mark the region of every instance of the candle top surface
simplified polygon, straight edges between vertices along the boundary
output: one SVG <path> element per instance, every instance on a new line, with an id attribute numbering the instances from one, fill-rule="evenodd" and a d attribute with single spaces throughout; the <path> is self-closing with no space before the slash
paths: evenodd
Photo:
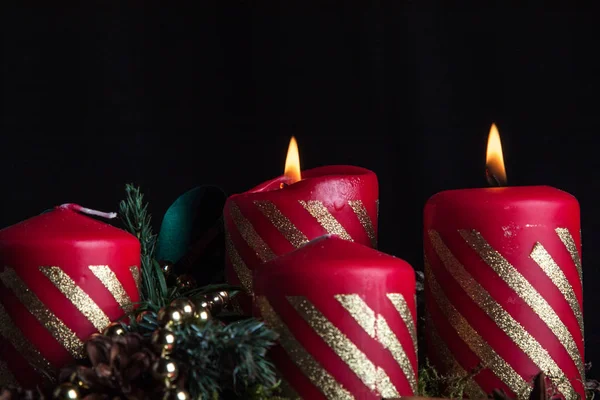
<path id="1" fill-rule="evenodd" d="M 0 230 L 0 242 L 8 243 L 13 242 L 31 242 L 40 240 L 47 241 L 60 241 L 67 240 L 86 241 L 109 240 L 138 242 L 137 238 L 125 231 L 93 218 L 65 208 L 58 207 L 52 210 L 25 220 L 13 225 Z"/>

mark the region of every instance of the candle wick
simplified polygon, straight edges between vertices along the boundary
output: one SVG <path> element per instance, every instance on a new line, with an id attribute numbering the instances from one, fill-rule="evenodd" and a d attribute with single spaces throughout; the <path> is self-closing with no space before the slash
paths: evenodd
<path id="1" fill-rule="evenodd" d="M 489 168 L 486 168 L 486 178 L 489 185 L 493 187 L 499 187 L 503 186 L 497 176 L 491 172 Z"/>
<path id="2" fill-rule="evenodd" d="M 80 206 L 81 205 L 70 203 L 59 206 L 59 208 L 63 208 L 78 212 L 84 213 L 85 214 L 97 216 L 109 219 L 113 219 L 118 216 L 116 212 L 104 212 L 84 207 Z"/>

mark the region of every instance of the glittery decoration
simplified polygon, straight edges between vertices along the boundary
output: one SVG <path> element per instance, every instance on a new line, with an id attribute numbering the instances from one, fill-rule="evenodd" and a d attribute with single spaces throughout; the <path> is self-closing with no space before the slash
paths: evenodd
<path id="1" fill-rule="evenodd" d="M 573 289 L 564 273 L 541 243 L 539 242 L 535 244 L 530 256 L 540 267 L 552 281 L 563 295 L 573 312 L 580 328 L 582 339 L 584 336 L 584 324 L 582 311 L 578 300 Z"/>
<path id="2" fill-rule="evenodd" d="M 28 288 L 15 271 L 11 268 L 6 267 L 4 271 L 0 273 L 0 279 L 5 286 L 12 291 L 19 300 L 28 310 L 50 333 L 74 358 L 82 358 L 85 356 L 84 351 L 84 344 L 81 339 L 45 306 L 33 292 Z"/>
<path id="3" fill-rule="evenodd" d="M 574 240 L 572 236 L 567 228 L 556 228 L 555 231 L 569 253 L 576 267 L 579 277 L 581 285 L 582 283 L 582 265 L 580 256 L 576 245 Z M 580 235 L 581 237 L 581 230 Z"/>
<path id="4" fill-rule="evenodd" d="M 265 216 L 293 246 L 297 248 L 310 241 L 271 201 L 254 201 L 254 203 L 257 207 Z"/>
<path id="5" fill-rule="evenodd" d="M 226 250 L 229 259 L 237 276 L 240 281 L 241 285 L 246 291 L 247 293 L 252 294 L 253 292 L 253 279 L 252 272 L 246 265 L 237 251 L 234 246 L 229 232 L 226 232 L 225 238 Z"/>
<path id="6" fill-rule="evenodd" d="M 350 200 L 349 204 L 365 230 L 372 244 L 373 248 L 377 248 L 377 239 L 375 230 L 372 222 L 364 205 L 361 200 Z"/>
<path id="7" fill-rule="evenodd" d="M 417 333 L 414 319 L 412 314 L 405 299 L 402 294 L 398 293 L 389 293 L 386 295 L 400 315 L 408 330 L 412 340 L 414 347 L 415 354 L 418 354 L 418 350 Z"/>
<path id="8" fill-rule="evenodd" d="M 303 373 L 323 394 L 327 399 L 354 400 L 353 395 L 331 376 L 302 346 L 296 339 L 285 323 L 281 319 L 264 296 L 256 296 L 256 304 L 266 324 L 279 334 L 279 343 L 291 360 Z"/>
<path id="9" fill-rule="evenodd" d="M 399 397 L 398 392 L 383 369 L 374 365 L 367 357 L 357 346 L 310 303 L 307 299 L 302 296 L 291 296 L 287 298 L 290 303 L 303 318 L 340 358 L 361 380 L 370 390 L 375 391 L 383 397 Z M 389 331 L 384 333 L 387 339 Z"/>
<path id="10" fill-rule="evenodd" d="M 261 261 L 265 262 L 269 261 L 275 257 L 274 253 L 258 234 L 250 222 L 244 217 L 239 208 L 234 202 L 231 202 L 229 209 L 232 219 L 237 229 L 242 237 L 253 250 Z"/>
<path id="11" fill-rule="evenodd" d="M 0 302 L 0 336 L 3 341 L 7 341 L 31 366 L 43 376 L 54 376 L 55 369 L 29 341 L 20 329 L 15 325 L 2 304 Z M 0 380 L 3 375 L 4 374 L 0 373 Z"/>
<path id="12" fill-rule="evenodd" d="M 345 240 L 354 241 L 344 228 L 321 202 L 316 200 L 307 201 L 299 200 L 300 204 L 306 209 L 329 234 L 336 235 Z"/>
<path id="13" fill-rule="evenodd" d="M 450 351 L 445 343 L 438 333 L 432 320 L 430 315 L 426 313 L 425 320 L 426 331 L 428 332 L 430 341 L 427 344 L 432 346 L 432 349 L 439 358 L 446 374 L 450 376 L 465 377 L 470 376 L 458 362 Z M 465 382 L 464 393 L 471 399 L 484 399 L 488 397 L 471 375 Z"/>
<path id="14" fill-rule="evenodd" d="M 402 370 L 411 387 L 414 395 L 417 389 L 416 375 L 411 363 L 406 354 L 402 346 L 382 315 L 376 314 L 358 294 L 348 294 L 346 295 L 336 295 L 335 297 L 340 303 L 369 335 L 383 345 L 384 348 L 388 349 Z"/>
<path id="15" fill-rule="evenodd" d="M 85 291 L 78 286 L 60 267 L 53 266 L 51 267 L 40 267 L 40 270 L 65 296 L 92 324 L 98 331 L 101 331 L 112 322 L 104 312 Z"/>
<path id="16" fill-rule="evenodd" d="M 503 256 L 490 246 L 480 233 L 474 230 L 470 232 L 465 230 L 458 231 L 464 239 L 479 255 L 525 303 L 529 305 L 532 309 L 554 334 L 563 346 L 579 370 L 581 381 L 584 381 L 584 367 L 581 355 L 575 341 L 570 332 L 550 305 L 518 270 L 507 261 Z"/>
<path id="17" fill-rule="evenodd" d="M 97 266 L 89 266 L 89 268 L 94 275 L 98 278 L 111 294 L 115 300 L 124 311 L 125 313 L 129 313 L 133 311 L 134 306 L 130 298 L 115 273 L 111 270 L 109 266 L 103 265 L 99 265 Z"/>
<path id="18" fill-rule="evenodd" d="M 2 360 L 0 360 L 0 387 L 4 386 L 13 385 L 18 385 L 18 383 L 16 379 L 9 369 L 7 364 Z"/>
<path id="19" fill-rule="evenodd" d="M 458 311 L 448 299 L 434 276 L 430 267 L 426 265 L 425 272 L 425 276 L 432 295 L 436 304 L 445 316 L 452 327 L 463 341 L 470 349 L 484 364 L 488 368 L 517 395 L 518 398 L 528 398 L 532 388 L 505 360 L 498 355 L 495 351 L 479 334 Z"/>
<path id="20" fill-rule="evenodd" d="M 529 357 L 538 368 L 554 379 L 559 389 L 563 394 L 575 396 L 575 392 L 567 377 L 545 348 L 516 320 L 490 295 L 488 291 L 475 280 L 453 254 L 436 231 L 430 230 L 428 233 L 434 249 L 448 273 L 453 277 L 463 290 L 477 306 L 485 312 L 494 322 L 520 349 L 523 353 Z"/>
<path id="21" fill-rule="evenodd" d="M 130 271 L 133 277 L 138 293 L 141 293 L 141 279 L 140 270 L 138 266 L 130 266 Z"/>

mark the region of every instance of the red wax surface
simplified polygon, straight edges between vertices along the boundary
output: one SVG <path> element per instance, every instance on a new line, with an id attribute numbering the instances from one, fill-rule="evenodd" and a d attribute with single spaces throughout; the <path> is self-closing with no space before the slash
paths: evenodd
<path id="1" fill-rule="evenodd" d="M 583 354 L 583 338 L 576 314 L 582 315 L 582 287 L 577 265 L 580 260 L 581 249 L 579 204 L 572 195 L 549 186 L 533 186 L 454 190 L 437 193 L 426 203 L 424 214 L 424 240 L 426 265 L 442 292 L 436 292 L 433 284 L 426 279 L 426 293 L 427 313 L 438 335 L 463 369 L 469 371 L 477 367 L 480 361 L 490 363 L 489 359 L 478 357 L 477 351 L 456 333 L 457 321 L 447 314 L 448 302 L 463 317 L 488 346 L 526 381 L 530 381 L 542 369 L 529 345 L 519 346 L 516 342 L 524 344 L 524 340 L 514 339 L 510 333 L 526 332 L 547 352 L 546 365 L 552 360 L 578 393 L 584 397 L 580 371 Z M 496 361 L 490 368 L 492 373 L 478 374 L 474 379 L 481 388 L 488 393 L 497 388 L 509 389 Z M 502 328 L 501 316 L 487 312 L 481 294 L 483 290 L 521 327 L 511 322 L 509 334 Z M 428 346 L 430 357 L 440 370 L 444 370 L 449 360 L 441 360 L 436 346 Z M 540 265 L 532 252 L 536 245 L 543 247 L 549 255 Z M 556 229 L 571 236 L 574 250 L 570 252 Z M 482 238 L 492 249 L 471 238 Z M 541 307 L 536 299 L 541 298 L 546 305 Z M 436 245 L 436 234 L 443 245 Z M 463 273 L 456 272 L 462 265 Z M 559 328 L 551 321 L 558 321 Z"/>
<path id="2" fill-rule="evenodd" d="M 390 379 L 391 385 L 401 395 L 413 395 L 409 381 L 392 352 L 383 345 L 385 340 L 379 337 L 385 333 L 376 326 L 375 319 L 368 316 L 383 318 L 406 354 L 409 367 L 408 372 L 416 378 L 417 360 L 409 329 L 388 297 L 391 293 L 402 295 L 406 302 L 413 326 L 416 320 L 415 297 L 415 274 L 411 266 L 403 260 L 377 251 L 371 248 L 332 236 L 328 236 L 311 241 L 305 246 L 258 267 L 254 272 L 255 294 L 255 315 L 264 318 L 268 325 L 272 322 L 272 316 L 263 315 L 265 299 L 288 329 L 288 333 L 277 326 L 273 327 L 283 336 L 272 354 L 275 364 L 285 380 L 302 398 L 325 399 L 326 388 L 320 387 L 316 380 L 312 381 L 309 375 L 318 376 L 322 373 L 311 373 L 307 362 L 297 362 L 291 354 L 307 353 L 314 359 L 319 371 L 325 370 L 340 386 L 358 399 L 381 399 L 376 390 L 384 389 L 382 384 L 372 391 L 357 374 L 369 372 L 367 363 L 361 363 L 356 371 L 343 359 L 344 355 L 360 359 L 356 352 L 338 352 L 317 333 L 321 324 L 314 319 L 310 324 L 298 313 L 289 300 L 290 296 L 304 296 L 341 334 L 329 331 L 337 343 L 348 341 L 354 344 L 371 365 L 381 368 Z M 365 317 L 366 330 L 335 297 L 340 295 L 356 295 L 373 313 L 366 312 L 364 308 L 357 307 L 359 318 Z M 290 346 L 290 336 L 297 344 Z"/>
<path id="3" fill-rule="evenodd" d="M 58 267 L 95 302 L 111 321 L 117 320 L 124 315 L 123 309 L 104 284 L 92 272 L 88 266 L 109 266 L 132 303 L 140 301 L 138 291 L 130 266 L 140 267 L 140 245 L 138 239 L 124 231 L 66 208 L 57 207 L 53 210 L 21 222 L 0 231 L 0 302 L 5 312 L 2 316 L 3 324 L 8 321 L 16 327 L 18 334 L 24 338 L 26 346 L 35 348 L 55 370 L 74 360 L 71 353 L 52 336 L 50 332 L 28 309 L 33 304 L 24 304 L 10 287 L 2 282 L 6 279 L 10 280 L 10 269 L 14 271 L 29 293 L 33 293 L 43 303 L 42 320 L 52 313 L 58 319 L 80 339 L 84 341 L 93 333 L 98 331 L 91 322 L 40 269 L 40 267 Z M 38 382 L 40 376 L 28 364 L 26 355 L 18 352 L 15 343 L 22 339 L 10 336 L 1 340 L 0 362 L 4 362 L 22 385 L 32 385 Z"/>
<path id="4" fill-rule="evenodd" d="M 343 238 L 376 248 L 377 240 L 378 188 L 377 176 L 371 171 L 357 166 L 327 166 L 302 171 L 302 180 L 281 188 L 281 184 L 290 181 L 284 177 L 279 177 L 264 183 L 244 193 L 233 195 L 227 200 L 224 210 L 225 226 L 233 247 L 247 268 L 251 270 L 258 265 L 295 249 L 309 240 L 327 234 L 336 234 Z M 228 252 L 226 271 L 228 281 L 233 284 L 240 284 L 240 280 L 232 259 L 232 253 Z M 248 299 L 240 298 L 244 311 L 250 312 L 250 305 Z M 318 218 L 311 214 L 307 207 L 318 213 Z M 244 285 L 247 292 L 251 293 L 251 285 Z"/>

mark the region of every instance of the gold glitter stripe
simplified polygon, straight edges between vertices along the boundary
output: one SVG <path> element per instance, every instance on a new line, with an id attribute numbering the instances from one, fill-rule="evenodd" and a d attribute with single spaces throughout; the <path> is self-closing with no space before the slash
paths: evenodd
<path id="1" fill-rule="evenodd" d="M 12 291 L 19 300 L 28 310 L 50 333 L 74 358 L 84 358 L 84 344 L 81 339 L 45 306 L 40 300 L 25 284 L 13 269 L 6 267 L 4 271 L 0 273 L 0 279 L 5 286 Z"/>
<path id="2" fill-rule="evenodd" d="M 254 203 L 265 216 L 294 247 L 298 248 L 309 241 L 307 237 L 270 201 L 254 201 Z"/>
<path id="3" fill-rule="evenodd" d="M 464 379 L 468 377 L 465 382 L 464 393 L 471 399 L 484 399 L 488 397 L 471 375 L 469 378 L 469 373 L 460 365 L 443 340 L 439 335 L 429 314 L 426 314 L 425 319 L 425 325 L 430 336 L 430 341 L 427 345 L 431 344 L 435 353 L 443 364 L 443 368 L 447 371 L 449 376 L 453 378 Z"/>
<path id="4" fill-rule="evenodd" d="M 353 400 L 355 397 L 330 375 L 303 347 L 296 339 L 285 323 L 281 319 L 264 296 L 256 296 L 256 304 L 267 325 L 273 329 L 280 335 L 279 339 L 279 343 L 292 361 L 303 373 L 323 394 L 327 399 Z"/>
<path id="5" fill-rule="evenodd" d="M 580 328 L 582 339 L 584 336 L 584 322 L 581 308 L 573 289 L 564 273 L 541 243 L 537 242 L 534 246 L 530 256 L 546 274 L 563 295 L 572 310 Z"/>
<path id="6" fill-rule="evenodd" d="M 336 295 L 335 297 L 365 331 L 374 339 L 381 343 L 384 348 L 388 349 L 400 367 L 409 383 L 414 394 L 417 389 L 417 383 L 415 374 L 411 363 L 402 346 L 382 315 L 376 314 L 358 294 L 349 294 L 347 295 Z"/>
<path id="7" fill-rule="evenodd" d="M 235 248 L 229 232 L 226 232 L 225 237 L 226 251 L 229 259 L 237 276 L 240 281 L 241 286 L 247 291 L 245 292 L 252 294 L 253 292 L 253 280 L 252 271 L 248 268 Z"/>
<path id="8" fill-rule="evenodd" d="M 55 286 L 92 324 L 100 332 L 109 325 L 111 321 L 101 308 L 91 299 L 89 295 L 74 282 L 60 267 L 53 266 L 51 267 L 39 267 L 40 270 Z"/>
<path id="9" fill-rule="evenodd" d="M 430 230 L 428 233 L 434 249 L 448 273 L 453 277 L 463 290 L 477 306 L 485 312 L 494 322 L 532 361 L 539 369 L 554 379 L 561 392 L 566 395 L 575 395 L 574 389 L 562 370 L 556 363 L 546 349 L 541 346 L 537 340 L 494 299 L 485 288 L 480 285 L 469 273 L 453 254 L 436 231 Z"/>
<path id="10" fill-rule="evenodd" d="M 405 299 L 402 294 L 396 293 L 388 293 L 387 296 L 390 301 L 400 315 L 402 319 L 409 331 L 414 346 L 415 356 L 418 352 L 417 333 L 416 328 L 412 314 Z"/>
<path id="11" fill-rule="evenodd" d="M 576 267 L 579 277 L 581 285 L 582 283 L 582 265 L 580 256 L 576 245 L 574 239 L 567 228 L 556 228 L 555 231 L 569 253 Z"/>
<path id="12" fill-rule="evenodd" d="M 361 224 L 365 230 L 372 244 L 373 248 L 377 248 L 377 240 L 375 230 L 372 222 L 364 205 L 361 200 L 350 200 L 348 203 L 352 209 L 359 220 Z"/>
<path id="13" fill-rule="evenodd" d="M 141 279 L 140 270 L 138 266 L 130 266 L 130 271 L 132 275 L 137 289 L 139 294 L 141 294 Z"/>
<path id="14" fill-rule="evenodd" d="M 134 306 L 130 298 L 115 273 L 111 270 L 109 266 L 103 265 L 96 266 L 89 266 L 89 268 L 94 275 L 98 278 L 111 294 L 120 307 L 127 313 L 129 313 L 133 311 Z"/>
<path id="15" fill-rule="evenodd" d="M 290 303 L 296 310 L 313 329 L 360 379 L 370 390 L 378 392 L 382 397 L 399 397 L 398 392 L 383 369 L 374 365 L 360 349 L 353 343 L 334 325 L 311 304 L 307 299 L 302 296 L 291 296 L 287 298 Z"/>
<path id="16" fill-rule="evenodd" d="M 242 237 L 246 242 L 254 251 L 260 260 L 263 262 L 269 261 L 275 257 L 274 253 L 258 234 L 250 222 L 244 217 L 239 208 L 234 202 L 230 202 L 230 213 L 233 221 L 237 229 Z"/>
<path id="17" fill-rule="evenodd" d="M 336 220 L 325 206 L 321 202 L 316 200 L 307 201 L 299 200 L 300 204 L 306 209 L 329 234 L 337 235 L 341 238 L 350 241 L 354 241 L 342 225 Z"/>
<path id="18" fill-rule="evenodd" d="M 567 328 L 557 315 L 555 311 L 526 278 L 499 253 L 491 247 L 479 232 L 473 231 L 459 230 L 461 236 L 496 273 L 522 300 L 526 302 L 539 317 L 550 329 L 558 339 L 572 359 L 580 374 L 581 381 L 584 382 L 584 367 L 581 355 L 574 339 Z"/>
<path id="19" fill-rule="evenodd" d="M 46 376 L 53 376 L 55 372 L 54 368 L 43 356 L 29 341 L 17 326 L 15 326 L 3 305 L 0 302 L 0 336 L 14 347 L 17 352 L 36 370 Z M 4 375 L 0 374 L 0 378 Z"/>
<path id="20" fill-rule="evenodd" d="M 18 385 L 18 383 L 16 379 L 9 369 L 7 364 L 2 360 L 0 360 L 0 387 L 4 386 L 13 385 Z"/>
<path id="21" fill-rule="evenodd" d="M 488 368 L 517 395 L 518 399 L 527 399 L 532 388 L 504 359 L 497 354 L 491 346 L 487 343 L 458 311 L 445 295 L 433 274 L 430 267 L 426 264 L 425 273 L 426 279 L 435 302 L 445 316 L 452 327 L 457 333 L 462 340 L 481 361 L 484 366 Z"/>

